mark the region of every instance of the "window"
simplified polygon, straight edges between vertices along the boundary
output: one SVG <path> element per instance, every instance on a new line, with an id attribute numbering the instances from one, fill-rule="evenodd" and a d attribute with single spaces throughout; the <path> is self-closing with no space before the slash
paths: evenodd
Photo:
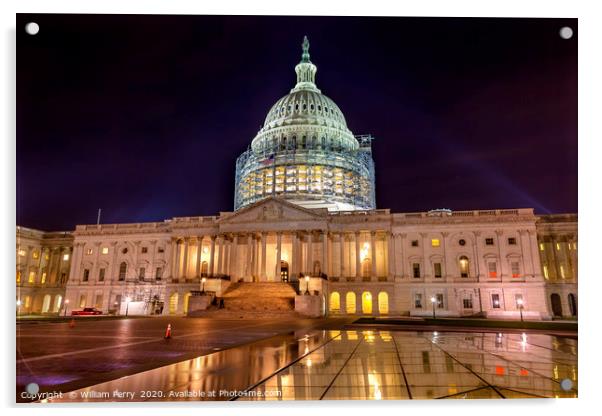
<path id="1" fill-rule="evenodd" d="M 95 308 L 100 309 L 102 308 L 103 294 L 97 294 L 95 300 Z"/>
<path id="2" fill-rule="evenodd" d="M 561 278 L 564 279 L 566 278 L 565 274 L 565 270 L 564 265 L 560 265 L 560 270 Z"/>
<path id="3" fill-rule="evenodd" d="M 497 263 L 495 262 L 488 262 L 488 266 L 489 276 L 492 278 L 496 278 L 497 276 Z"/>
<path id="4" fill-rule="evenodd" d="M 472 309 L 473 307 L 472 295 L 468 295 L 468 297 L 465 297 L 463 300 L 463 308 L 466 309 Z"/>
<path id="5" fill-rule="evenodd" d="M 434 263 L 434 274 L 435 278 L 441 278 L 442 276 L 442 270 L 441 263 Z"/>
<path id="6" fill-rule="evenodd" d="M 88 269 L 84 269 L 83 274 L 82 282 L 87 282 L 89 280 L 89 276 L 90 270 Z"/>
<path id="7" fill-rule="evenodd" d="M 544 251 L 545 248 L 544 243 L 539 243 L 539 247 L 540 251 Z"/>
<path id="8" fill-rule="evenodd" d="M 148 251 L 148 247 L 142 247 L 141 249 L 141 253 L 146 254 Z"/>
<path id="9" fill-rule="evenodd" d="M 122 250 L 122 254 L 127 254 L 128 250 L 127 248 L 123 248 Z"/>
<path id="10" fill-rule="evenodd" d="M 511 264 L 511 269 L 512 277 L 516 278 L 519 277 L 520 277 L 520 271 L 519 262 L 517 261 L 512 261 Z"/>
<path id="11" fill-rule="evenodd" d="M 99 271 L 98 281 L 101 282 L 103 282 L 105 277 L 105 268 L 100 268 Z"/>
<path id="12" fill-rule="evenodd" d="M 43 271 L 42 274 L 41 278 L 41 282 L 39 283 L 44 284 L 45 284 L 47 275 L 46 271 Z"/>
<path id="13" fill-rule="evenodd" d="M 63 260 L 66 261 L 70 260 L 69 259 L 69 254 L 64 254 L 63 256 Z"/>
<path id="14" fill-rule="evenodd" d="M 162 276 L 162 268 L 157 266 L 155 276 L 156 280 L 161 280 Z"/>
<path id="15" fill-rule="evenodd" d="M 511 245 L 516 245 L 517 243 L 516 238 L 512 237 L 508 238 L 508 244 Z"/>
<path id="16" fill-rule="evenodd" d="M 418 240 L 412 240 L 411 242 L 411 246 L 414 247 L 418 247 L 419 243 L 418 245 Z"/>
<path id="17" fill-rule="evenodd" d="M 164 253 L 164 248 L 162 247 L 158 247 L 158 253 Z"/>
<path id="18" fill-rule="evenodd" d="M 109 250 L 109 248 L 107 247 L 102 247 L 102 254 L 108 254 Z"/>
<path id="19" fill-rule="evenodd" d="M 494 239 L 492 238 L 486 238 L 485 240 L 485 244 L 488 245 L 494 245 Z"/>
<path id="20" fill-rule="evenodd" d="M 88 248 L 87 250 L 86 248 L 86 254 L 89 255 L 93 254 L 93 250 L 92 248 Z"/>
<path id="21" fill-rule="evenodd" d="M 434 247 L 439 247 L 440 245 L 440 240 L 438 239 L 431 239 L 431 246 Z"/>
<path id="22" fill-rule="evenodd" d="M 33 251 L 32 254 L 32 258 L 34 259 L 38 259 L 39 257 L 39 252 L 37 251 Z"/>
<path id="23" fill-rule="evenodd" d="M 415 294 L 414 299 L 414 307 L 417 309 L 421 309 L 422 307 L 422 294 Z"/>
<path id="24" fill-rule="evenodd" d="M 547 280 L 549 278 L 549 274 L 547 265 L 543 265 L 543 270 L 544 276 Z"/>
<path id="25" fill-rule="evenodd" d="M 492 305 L 492 307 L 497 309 L 500 308 L 500 295 L 496 293 L 495 293 L 491 295 Z"/>
<path id="26" fill-rule="evenodd" d="M 518 309 L 522 306 L 520 305 L 524 306 L 523 299 L 523 295 L 519 293 L 520 294 L 515 294 L 515 304 L 517 309 Z"/>
<path id="27" fill-rule="evenodd" d="M 87 295 L 84 294 L 80 295 L 79 306 L 80 308 L 84 308 L 86 305 L 86 296 Z"/>
<path id="28" fill-rule="evenodd" d="M 26 255 L 26 251 L 22 249 L 18 250 L 18 255 L 20 256 L 24 256 Z"/>
<path id="29" fill-rule="evenodd" d="M 464 239 L 460 239 L 458 242 L 460 246 L 465 246 L 466 242 Z"/>
<path id="30" fill-rule="evenodd" d="M 560 243 L 556 243 L 556 250 L 559 251 L 560 251 Z"/>
<path id="31" fill-rule="evenodd" d="M 144 280 L 145 276 L 145 268 L 143 267 L 141 267 L 139 271 L 139 280 Z"/>
<path id="32" fill-rule="evenodd" d="M 439 293 L 436 294 L 436 298 L 437 308 L 439 309 L 443 309 L 444 307 L 443 294 Z"/>
<path id="33" fill-rule="evenodd" d="M 34 283 L 35 281 L 35 273 L 34 271 L 30 271 L 29 274 L 28 279 L 28 283 Z"/>
<path id="34" fill-rule="evenodd" d="M 120 265 L 119 272 L 119 280 L 121 281 L 125 280 L 127 269 L 127 264 L 126 262 L 122 262 Z"/>
<path id="35" fill-rule="evenodd" d="M 465 278 L 469 276 L 469 261 L 467 257 L 462 255 L 459 259 L 459 263 L 460 275 L 461 277 Z"/>
<path id="36" fill-rule="evenodd" d="M 416 278 L 420 278 L 420 264 L 418 263 L 413 263 L 412 267 L 413 271 L 413 277 Z"/>

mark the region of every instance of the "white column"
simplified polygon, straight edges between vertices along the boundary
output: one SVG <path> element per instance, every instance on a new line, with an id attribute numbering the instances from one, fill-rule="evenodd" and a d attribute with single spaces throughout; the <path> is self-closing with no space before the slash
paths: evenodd
<path id="1" fill-rule="evenodd" d="M 208 269 L 209 267 L 209 276 L 213 276 L 214 274 L 214 267 L 215 247 L 215 243 L 216 237 L 217 236 L 213 235 L 209 238 L 211 238 L 210 255 Z"/>
<path id="2" fill-rule="evenodd" d="M 260 280 L 263 281 L 267 281 L 266 268 L 266 255 L 267 237 L 267 233 L 262 231 L 261 236 L 261 253 Z"/>
<path id="3" fill-rule="evenodd" d="M 400 277 L 403 278 L 407 277 L 405 271 L 406 263 L 404 246 L 406 234 L 404 233 L 400 233 L 399 235 L 398 233 L 398 238 L 400 254 L 400 265 L 401 263 L 400 272 Z"/>
<path id="4" fill-rule="evenodd" d="M 395 241 L 390 231 L 386 235 L 387 245 L 386 243 L 387 249 L 387 280 L 393 280 L 396 274 L 395 269 Z"/>
<path id="5" fill-rule="evenodd" d="M 110 245 L 111 245 L 112 259 L 111 264 L 110 262 L 109 279 L 112 283 L 114 281 L 118 281 L 118 276 L 115 275 L 115 271 L 117 259 L 117 242 L 111 242 Z M 76 271 L 77 264 L 73 263 L 72 267 L 74 270 L 75 273 Z"/>
<path id="6" fill-rule="evenodd" d="M 183 268 L 182 277 L 187 280 L 188 270 L 188 259 L 189 243 L 189 239 L 187 236 L 184 240 L 184 244 L 183 263 Z"/>
<path id="7" fill-rule="evenodd" d="M 277 236 L 277 241 L 276 262 L 276 266 L 275 271 L 276 275 L 274 281 L 280 281 L 281 277 L 281 241 L 282 233 L 278 231 Z"/>
<path id="8" fill-rule="evenodd" d="M 151 243 L 151 251 L 152 249 L 151 259 L 150 270 L 148 274 L 147 272 L 147 276 L 148 276 L 150 272 L 150 280 L 156 280 L 156 268 L 155 261 L 157 249 L 157 240 L 153 240 Z"/>
<path id="9" fill-rule="evenodd" d="M 291 244 L 292 250 L 291 248 L 290 265 L 290 270 L 291 278 L 298 278 L 298 240 L 297 233 L 293 232 L 291 235 Z"/>
<path id="10" fill-rule="evenodd" d="M 345 255 L 344 257 L 345 251 L 345 237 L 344 233 L 339 233 L 340 250 L 339 248 L 340 262 L 340 275 L 341 281 L 345 276 Z"/>
<path id="11" fill-rule="evenodd" d="M 323 231 L 322 234 L 322 245 L 323 243 L 322 252 L 322 272 L 327 275 L 329 274 L 328 267 L 328 235 L 327 231 Z"/>
<path id="12" fill-rule="evenodd" d="M 237 255 L 238 241 L 238 234 L 233 234 L 229 258 L 230 263 L 229 274 L 231 278 L 231 281 L 235 281 L 235 276 L 238 277 L 238 270 L 236 266 L 238 260 Z"/>
<path id="13" fill-rule="evenodd" d="M 313 249 L 312 244 L 313 234 L 314 233 L 310 232 L 307 235 L 307 241 L 306 248 L 307 246 L 306 265 L 306 273 L 310 276 L 314 275 L 313 274 L 313 264 L 312 257 Z"/>
<path id="14" fill-rule="evenodd" d="M 372 259 L 371 266 L 371 280 L 374 280 L 377 276 L 377 262 L 376 241 L 375 236 L 376 232 L 375 231 L 371 231 L 370 235 L 371 241 L 371 255 Z"/>
<path id="15" fill-rule="evenodd" d="M 355 273 L 356 279 L 360 279 L 361 278 L 361 274 L 360 253 L 360 235 L 359 231 L 354 233 L 355 239 Z"/>
<path id="16" fill-rule="evenodd" d="M 176 268 L 177 258 L 178 242 L 177 238 L 172 238 L 171 243 L 171 251 L 170 255 L 171 259 L 170 265 L 171 267 L 170 278 L 172 279 L 176 278 Z"/>
<path id="17" fill-rule="evenodd" d="M 202 245 L 203 237 L 198 235 L 197 240 L 197 250 L 196 265 L 195 276 L 196 278 L 200 278 L 200 274 L 202 251 Z"/>

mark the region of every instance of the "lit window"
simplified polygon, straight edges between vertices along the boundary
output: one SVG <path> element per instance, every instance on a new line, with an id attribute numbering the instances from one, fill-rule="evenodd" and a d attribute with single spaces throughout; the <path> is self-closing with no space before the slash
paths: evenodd
<path id="1" fill-rule="evenodd" d="M 41 278 L 41 284 L 45 284 L 46 280 L 47 274 L 46 272 L 43 272 Z"/>
<path id="2" fill-rule="evenodd" d="M 89 255 L 91 255 L 93 253 L 93 249 L 89 248 L 86 250 L 86 254 Z"/>
<path id="3" fill-rule="evenodd" d="M 544 243 L 540 243 L 539 246 L 540 251 L 544 251 Z"/>
<path id="4" fill-rule="evenodd" d="M 35 273 L 34 271 L 30 271 L 29 274 L 28 279 L 28 283 L 34 283 L 35 281 Z"/>
<path id="5" fill-rule="evenodd" d="M 560 243 L 556 243 L 556 250 L 559 251 L 560 249 Z"/>
<path id="6" fill-rule="evenodd" d="M 38 251 L 34 251 L 32 252 L 32 256 L 34 259 L 38 259 L 39 257 L 39 253 Z"/>
<path id="7" fill-rule="evenodd" d="M 107 247 L 102 247 L 102 254 L 108 254 L 109 252 L 109 248 Z"/>
<path id="8" fill-rule="evenodd" d="M 495 308 L 500 308 L 500 295 L 496 293 L 491 295 L 492 303 L 492 307 Z"/>
<path id="9" fill-rule="evenodd" d="M 440 245 L 440 240 L 438 239 L 432 239 L 431 242 L 431 246 L 434 247 L 439 247 Z"/>
<path id="10" fill-rule="evenodd" d="M 64 254 L 63 256 L 63 260 L 66 261 L 70 260 L 69 259 L 69 254 Z"/>
<path id="11" fill-rule="evenodd" d="M 493 278 L 497 277 L 497 266 L 496 262 L 489 262 L 488 265 L 489 276 Z"/>
<path id="12" fill-rule="evenodd" d="M 549 277 L 548 267 L 545 265 L 544 264 L 543 269 L 544 276 L 547 280 Z"/>
<path id="13" fill-rule="evenodd" d="M 20 256 L 24 256 L 26 255 L 26 251 L 22 249 L 21 248 L 18 252 L 19 257 Z"/>
<path id="14" fill-rule="evenodd" d="M 564 279 L 565 277 L 565 269 L 563 265 L 560 265 L 560 270 L 561 278 Z"/>
<path id="15" fill-rule="evenodd" d="M 461 256 L 459 260 L 460 276 L 464 278 L 468 277 L 469 275 L 469 261 L 467 257 L 465 256 Z"/>
<path id="16" fill-rule="evenodd" d="M 21 271 L 17 271 L 16 274 L 16 282 L 19 283 L 21 282 Z"/>

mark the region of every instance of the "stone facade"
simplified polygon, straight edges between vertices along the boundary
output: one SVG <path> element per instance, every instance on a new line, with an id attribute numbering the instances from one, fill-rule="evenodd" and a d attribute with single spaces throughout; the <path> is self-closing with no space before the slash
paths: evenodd
<path id="1" fill-rule="evenodd" d="M 59 253 L 72 253 L 72 260 L 61 266 L 61 274 L 70 276 L 66 286 L 57 278 L 56 264 L 44 285 L 37 276 L 31 285 L 25 277 L 25 270 L 45 270 L 44 265 L 19 263 L 22 312 L 58 313 L 57 307 L 43 308 L 40 304 L 46 295 L 68 299 L 67 312 L 84 307 L 97 307 L 105 313 L 119 313 L 125 300 L 145 303 L 144 314 L 179 314 L 187 312 L 191 291 L 206 290 L 220 297 L 232 282 L 291 282 L 301 294 L 308 292 L 320 297 L 322 314 L 397 315 L 430 316 L 433 312 L 433 297 L 436 316 L 478 316 L 508 318 L 519 318 L 519 299 L 523 300 L 523 316 L 532 319 L 548 319 L 554 316 L 572 316 L 569 294 L 574 296 L 576 313 L 577 277 L 576 216 L 535 216 L 532 209 L 474 211 L 435 211 L 419 213 L 391 213 L 386 209 L 332 213 L 325 209 L 307 209 L 278 198 L 269 198 L 239 210 L 209 217 L 183 217 L 152 223 L 81 225 L 72 233 L 44 233 L 18 228 L 17 257 L 24 246 L 28 252 L 48 248 L 56 260 Z M 552 294 L 560 296 L 562 312 L 555 314 L 552 307 Z"/>

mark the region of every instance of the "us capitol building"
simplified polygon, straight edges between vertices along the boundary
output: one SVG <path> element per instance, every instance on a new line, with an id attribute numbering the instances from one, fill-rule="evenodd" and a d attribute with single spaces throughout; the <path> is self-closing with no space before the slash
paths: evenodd
<path id="1" fill-rule="evenodd" d="M 438 209 L 425 212 L 395 213 L 375 207 L 375 173 L 371 150 L 372 136 L 352 134 L 339 107 L 319 90 L 315 82 L 317 68 L 310 60 L 308 38 L 304 38 L 301 62 L 295 66 L 297 82 L 293 89 L 273 105 L 249 149 L 236 160 L 234 211 L 212 216 L 171 218 L 162 222 L 80 225 L 68 232 L 46 232 L 17 226 L 16 255 L 17 313 L 22 314 L 69 314 L 75 309 L 94 306 L 107 314 L 218 314 L 226 310 L 241 313 L 294 313 L 307 316 L 342 315 L 370 315 L 451 316 L 473 316 L 519 319 L 521 311 L 526 320 L 577 317 L 577 214 L 536 215 L 532 208 L 464 211 Z"/>

